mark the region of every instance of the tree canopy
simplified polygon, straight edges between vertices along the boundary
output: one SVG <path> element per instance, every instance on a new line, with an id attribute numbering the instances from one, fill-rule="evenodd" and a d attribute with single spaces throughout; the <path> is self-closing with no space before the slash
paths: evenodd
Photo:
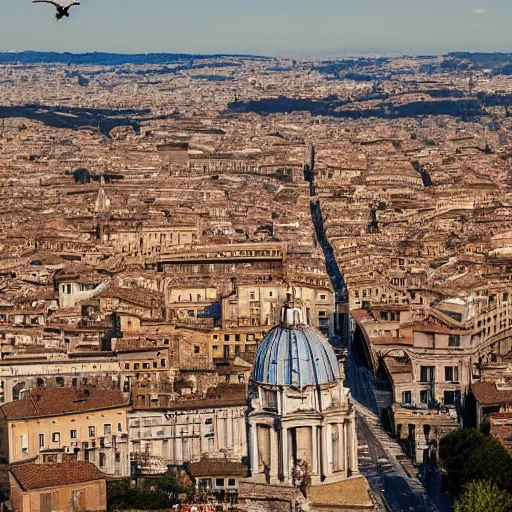
<path id="1" fill-rule="evenodd" d="M 440 439 L 439 453 L 441 464 L 447 475 L 451 493 L 458 496 L 470 482 L 476 480 L 487 480 L 497 485 L 500 489 L 512 492 L 512 458 L 506 450 L 494 437 L 485 435 L 474 429 L 459 429 Z"/>
<path id="2" fill-rule="evenodd" d="M 171 508 L 178 500 L 179 494 L 190 492 L 189 488 L 179 484 L 175 477 L 171 475 L 166 475 L 157 479 L 147 481 L 143 489 L 133 487 L 128 479 L 113 481 L 108 483 L 107 492 L 107 508 L 108 512 L 112 512 L 130 510 L 159 510 Z"/>
<path id="3" fill-rule="evenodd" d="M 499 489 L 497 485 L 489 481 L 473 481 L 469 483 L 461 497 L 456 503 L 455 508 L 455 512 L 512 512 L 512 496 L 509 492 Z"/>

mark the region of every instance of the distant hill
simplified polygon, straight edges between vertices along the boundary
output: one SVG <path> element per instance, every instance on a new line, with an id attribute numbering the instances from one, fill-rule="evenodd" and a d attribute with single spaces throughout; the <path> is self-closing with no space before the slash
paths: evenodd
<path id="1" fill-rule="evenodd" d="M 134 54 L 124 54 L 97 52 L 85 53 L 78 54 L 70 53 L 25 51 L 23 52 L 0 52 L 0 64 L 52 64 L 85 65 L 112 66 L 129 64 L 142 65 L 158 65 L 174 63 L 186 61 L 193 61 L 211 59 L 224 59 L 232 57 L 248 60 L 272 60 L 271 58 L 262 56 L 219 54 L 209 55 L 180 54 L 162 53 Z"/>

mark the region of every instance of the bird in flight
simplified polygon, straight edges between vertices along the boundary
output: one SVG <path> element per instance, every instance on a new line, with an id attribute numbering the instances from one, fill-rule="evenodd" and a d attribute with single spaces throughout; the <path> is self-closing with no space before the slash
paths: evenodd
<path id="1" fill-rule="evenodd" d="M 35 3 L 46 3 L 51 4 L 55 6 L 57 10 L 56 17 L 57 22 L 64 17 L 69 17 L 69 11 L 71 7 L 76 5 L 80 5 L 80 3 L 76 1 L 63 6 L 63 5 L 51 0 L 31 0 Z"/>

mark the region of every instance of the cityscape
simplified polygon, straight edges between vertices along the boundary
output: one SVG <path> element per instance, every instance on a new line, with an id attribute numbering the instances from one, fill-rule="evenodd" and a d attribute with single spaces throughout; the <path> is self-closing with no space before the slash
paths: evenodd
<path id="1" fill-rule="evenodd" d="M 372 53 L 331 56 L 270 56 L 235 53 L 139 53 L 39 51 L 0 51 L 0 510 L 16 512 L 130 512 L 146 510 L 200 512 L 411 512 L 512 512 L 512 54 L 459 51 L 437 55 Z M 71 23 L 87 8 L 85 0 L 68 11 L 57 8 L 57 27 Z M 28 4 L 43 15 L 52 9 Z"/>

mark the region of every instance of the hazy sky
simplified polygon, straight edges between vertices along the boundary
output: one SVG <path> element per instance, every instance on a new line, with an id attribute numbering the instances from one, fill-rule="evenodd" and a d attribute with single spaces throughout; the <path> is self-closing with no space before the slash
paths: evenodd
<path id="1" fill-rule="evenodd" d="M 389 52 L 438 53 L 458 50 L 481 51 L 512 51 L 510 28 L 512 20 L 512 0 L 131 0 L 82 0 L 82 6 L 72 8 L 71 18 L 56 23 L 53 5 L 31 4 L 31 0 L 0 0 L 0 50 L 6 51 L 27 49 L 81 52 L 86 51 L 140 52 L 233 53 L 248 53 L 270 55 L 322 55 L 349 52 Z"/>

